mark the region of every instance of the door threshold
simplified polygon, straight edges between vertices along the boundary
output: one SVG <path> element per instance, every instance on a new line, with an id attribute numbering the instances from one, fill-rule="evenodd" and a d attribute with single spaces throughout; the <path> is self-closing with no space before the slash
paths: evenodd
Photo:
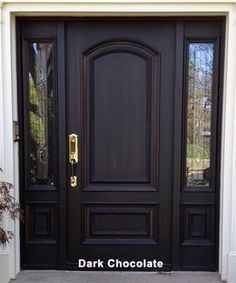
<path id="1" fill-rule="evenodd" d="M 73 282 L 81 283 L 85 282 L 90 283 L 96 282 L 97 283 L 106 283 L 117 282 L 128 283 L 132 282 L 141 283 L 145 282 L 148 283 L 183 283 L 187 282 L 196 283 L 215 283 L 222 282 L 219 278 L 219 272 L 209 272 L 199 271 L 195 272 L 185 271 L 174 271 L 162 273 L 154 272 L 128 272 L 124 271 L 120 272 L 108 271 L 109 272 L 99 271 L 66 271 L 44 270 L 28 270 L 26 271 L 21 271 L 17 276 L 15 280 L 11 280 L 10 283 L 49 283 L 66 282 L 75 283 Z"/>

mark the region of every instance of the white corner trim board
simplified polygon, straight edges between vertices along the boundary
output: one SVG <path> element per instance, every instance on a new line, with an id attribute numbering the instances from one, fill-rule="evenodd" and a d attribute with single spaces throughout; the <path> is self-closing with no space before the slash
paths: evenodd
<path id="1" fill-rule="evenodd" d="M 228 283 L 236 283 L 236 189 L 236 143 L 236 98 L 235 100 L 236 91 L 236 1 L 220 0 L 197 1 L 179 0 L 151 0 L 147 1 L 141 0 L 113 0 L 115 1 L 107 0 L 82 0 L 78 1 L 74 0 L 66 1 L 61 0 L 55 1 L 5 0 L 7 1 L 0 1 L 0 167 L 4 169 L 6 178 L 15 185 L 15 190 L 14 194 L 17 200 L 19 199 L 18 169 L 18 145 L 13 143 L 12 128 L 12 121 L 17 118 L 16 57 L 15 52 L 17 45 L 15 38 L 15 18 L 17 15 L 34 16 L 46 15 L 59 16 L 86 16 L 101 15 L 99 16 L 122 15 L 130 16 L 141 15 L 161 15 L 165 16 L 172 15 L 225 15 L 227 19 L 226 24 L 226 30 L 223 103 L 222 137 L 221 160 L 221 186 L 220 225 L 219 270 L 222 280 L 228 280 Z M 15 238 L 7 249 L 3 251 L 0 250 L 0 283 L 4 283 L 8 282 L 9 278 L 14 278 L 20 269 L 20 257 L 19 224 L 7 222 L 7 227 L 15 232 Z"/>

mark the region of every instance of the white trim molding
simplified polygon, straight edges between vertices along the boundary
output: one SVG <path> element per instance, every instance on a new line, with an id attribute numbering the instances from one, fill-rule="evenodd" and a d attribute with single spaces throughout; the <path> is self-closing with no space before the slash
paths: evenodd
<path id="1" fill-rule="evenodd" d="M 19 201 L 18 160 L 18 145 L 13 143 L 12 124 L 13 120 L 17 120 L 17 87 L 16 56 L 15 17 L 20 16 L 123 16 L 170 16 L 225 15 L 226 19 L 226 30 L 225 53 L 223 100 L 222 129 L 221 168 L 220 223 L 219 271 L 223 280 L 228 280 L 228 283 L 236 283 L 236 174 L 236 51 L 236 0 L 194 0 L 170 0 L 113 0 L 77 0 L 43 0 L 39 1 L 21 0 L 0 1 L 0 166 L 4 169 L 7 180 L 15 185 L 14 195 Z M 0 270 L 1 276 L 0 283 L 6 283 L 9 277 L 14 278 L 20 269 L 20 255 L 19 224 L 8 221 L 6 226 L 15 233 L 15 237 L 8 248 L 0 252 Z M 5 278 L 3 282 L 1 269 L 4 265 Z"/>
<path id="2" fill-rule="evenodd" d="M 1 1 L 0 3 L 0 168 L 5 171 L 5 161 L 4 163 L 5 158 L 4 151 L 5 153 L 4 130 L 4 99 L 3 92 L 4 94 L 3 87 L 3 77 L 2 50 L 2 44 L 1 44 L 3 39 L 2 32 L 2 8 L 3 6 Z M 9 281 L 10 280 L 9 263 L 9 251 L 8 247 L 2 247 L 1 245 L 0 250 L 0 283 L 5 283 Z M 0 181 L 3 181 L 5 177 L 3 173 L 0 176 Z M 3 227 L 6 227 L 6 220 L 4 217 L 3 222 Z"/>

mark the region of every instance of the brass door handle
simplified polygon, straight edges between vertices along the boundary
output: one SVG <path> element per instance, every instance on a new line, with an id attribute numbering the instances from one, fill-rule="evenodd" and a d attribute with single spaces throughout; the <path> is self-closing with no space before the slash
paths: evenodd
<path id="1" fill-rule="evenodd" d="M 73 188 L 77 187 L 78 183 L 77 180 L 77 176 L 76 176 L 74 171 L 75 167 L 75 163 L 76 165 L 78 162 L 79 157 L 78 146 L 78 135 L 74 134 L 70 134 L 69 137 L 69 162 L 71 165 L 71 169 L 70 186 Z"/>

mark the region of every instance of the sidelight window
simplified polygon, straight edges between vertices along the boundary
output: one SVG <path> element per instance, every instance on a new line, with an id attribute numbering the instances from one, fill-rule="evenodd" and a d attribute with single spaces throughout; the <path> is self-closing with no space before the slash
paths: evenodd
<path id="1" fill-rule="evenodd" d="M 55 142 L 55 104 L 54 71 L 54 44 L 51 42 L 28 42 L 28 52 L 27 56 L 28 60 L 27 72 L 28 78 L 27 77 L 28 85 L 28 116 L 29 146 L 28 161 L 29 159 L 29 183 L 32 185 L 54 185 L 55 177 L 55 159 L 55 150 L 56 146 Z"/>
<path id="2" fill-rule="evenodd" d="M 213 78 L 214 44 L 206 42 L 189 42 L 187 46 L 187 59 L 188 69 L 186 77 L 186 95 L 185 118 L 185 157 L 185 186 L 190 187 L 210 187 L 211 165 L 212 131 L 213 90 Z"/>

